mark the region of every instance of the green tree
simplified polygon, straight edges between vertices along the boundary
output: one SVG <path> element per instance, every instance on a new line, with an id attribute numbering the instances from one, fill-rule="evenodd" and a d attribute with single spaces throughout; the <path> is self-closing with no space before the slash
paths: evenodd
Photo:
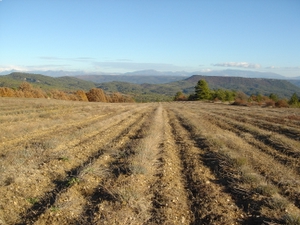
<path id="1" fill-rule="evenodd" d="M 225 94 L 226 96 L 225 100 L 228 101 L 234 101 L 236 93 L 234 92 L 236 91 L 233 91 L 225 90 Z"/>
<path id="2" fill-rule="evenodd" d="M 300 106 L 299 101 L 299 99 L 296 93 L 294 93 L 290 99 L 288 103 L 293 106 Z"/>
<path id="3" fill-rule="evenodd" d="M 196 86 L 195 87 L 195 96 L 196 100 L 206 100 L 210 99 L 211 95 L 211 92 L 209 88 L 208 83 L 204 80 L 199 80 Z"/>
<path id="4" fill-rule="evenodd" d="M 196 99 L 196 95 L 194 94 L 190 94 L 188 97 L 188 101 L 195 101 Z"/>
<path id="5" fill-rule="evenodd" d="M 263 100 L 263 96 L 259 93 L 260 94 L 257 94 L 256 98 L 257 102 L 261 102 Z"/>
<path id="6" fill-rule="evenodd" d="M 213 100 L 219 100 L 223 102 L 226 101 L 226 95 L 225 90 L 221 89 L 219 89 L 215 91 L 214 92 L 212 95 Z"/>
<path id="7" fill-rule="evenodd" d="M 273 100 L 275 102 L 277 102 L 279 99 L 277 95 L 273 93 L 272 92 L 269 96 L 269 98 Z"/>

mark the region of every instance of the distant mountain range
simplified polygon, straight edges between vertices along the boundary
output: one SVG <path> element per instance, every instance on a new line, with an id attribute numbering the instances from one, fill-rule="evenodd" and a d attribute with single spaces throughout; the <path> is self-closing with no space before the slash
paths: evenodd
<path id="1" fill-rule="evenodd" d="M 75 76 L 75 77 L 80 79 L 97 83 L 105 83 L 114 81 L 127 82 L 135 84 L 141 84 L 145 83 L 154 84 L 161 84 L 176 81 L 182 80 L 188 77 L 184 76 L 180 76 L 164 75 L 152 75 L 154 76 L 146 75 L 78 75 L 80 76 Z"/>
<path id="2" fill-rule="evenodd" d="M 120 75 L 120 73 L 112 73 L 94 72 L 88 72 L 79 70 L 75 71 L 56 70 L 37 70 L 29 71 L 11 70 L 8 70 L 0 72 L 0 75 L 7 75 L 13 73 L 19 73 L 36 74 L 40 74 L 53 77 L 71 76 L 84 75 Z"/>
<path id="3" fill-rule="evenodd" d="M 194 75 L 214 76 L 221 77 L 234 77 L 253 78 L 276 79 L 282 80 L 286 80 L 295 85 L 300 87 L 300 77 L 296 77 L 290 78 L 274 73 L 260 72 L 249 71 L 239 70 L 224 70 L 220 71 L 200 72 L 193 72 L 191 73 L 182 71 L 180 72 L 161 72 L 153 70 L 145 70 L 141 71 L 137 71 L 120 75 L 82 75 L 74 76 L 87 81 L 91 81 L 97 83 L 103 83 L 115 81 L 126 82 L 137 84 L 141 84 L 145 83 L 152 84 L 158 84 L 169 83 L 174 81 L 178 81 Z"/>
<path id="4" fill-rule="evenodd" d="M 273 79 L 296 80 L 300 80 L 300 76 L 296 77 L 286 77 L 276 73 L 266 72 L 259 72 L 247 70 L 236 70 L 229 69 L 225 70 L 215 70 L 206 72 L 196 71 L 192 72 L 180 71 L 173 72 L 169 71 L 144 70 L 124 73 L 113 73 L 97 72 L 75 71 L 54 70 L 40 71 L 37 70 L 33 71 L 26 71 L 26 73 L 41 74 L 48 76 L 58 77 L 63 76 L 78 76 L 82 77 L 88 75 L 105 75 L 116 76 L 114 75 L 123 76 L 148 76 L 146 77 L 153 76 L 172 76 L 189 77 L 193 75 L 219 76 L 241 77 L 254 78 L 268 78 Z M 5 75 L 9 74 L 13 72 L 23 72 L 25 71 L 10 70 L 0 72 L 0 75 Z"/>

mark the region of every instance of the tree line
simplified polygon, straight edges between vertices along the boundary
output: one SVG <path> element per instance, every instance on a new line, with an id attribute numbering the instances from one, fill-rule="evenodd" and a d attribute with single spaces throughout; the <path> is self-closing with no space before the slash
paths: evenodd
<path id="1" fill-rule="evenodd" d="M 195 92 L 187 96 L 181 92 L 177 92 L 174 98 L 174 101 L 193 101 L 206 100 L 215 102 L 217 101 L 226 102 L 230 102 L 235 105 L 243 105 L 247 106 L 252 105 L 268 106 L 275 107 L 300 107 L 300 99 L 295 92 L 288 101 L 288 99 L 280 99 L 277 94 L 271 93 L 268 97 L 260 94 L 248 96 L 244 92 L 232 90 L 223 90 L 225 89 L 210 90 L 208 83 L 204 79 L 200 79 L 195 87 Z"/>
<path id="2" fill-rule="evenodd" d="M 93 88 L 87 92 L 83 90 L 78 90 L 74 92 L 68 92 L 56 90 L 45 91 L 39 88 L 34 88 L 31 84 L 27 82 L 23 82 L 19 87 L 15 89 L 6 87 L 0 87 L 0 97 L 6 97 L 41 98 L 47 98 L 63 100 L 83 101 L 96 102 L 106 102 L 110 103 L 129 102 L 134 102 L 133 98 L 127 95 L 124 95 L 118 92 L 110 94 L 106 94 L 102 89 L 98 88 Z"/>

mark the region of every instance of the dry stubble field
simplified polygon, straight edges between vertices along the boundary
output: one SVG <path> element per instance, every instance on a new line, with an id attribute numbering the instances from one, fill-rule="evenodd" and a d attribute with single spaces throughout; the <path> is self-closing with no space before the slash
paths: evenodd
<path id="1" fill-rule="evenodd" d="M 36 99 L 24 99 L 0 98 L 0 197 L 0 224 L 245 224 L 300 224 L 300 109 L 251 108 L 199 102 L 184 102 L 133 104 L 86 103 Z"/>

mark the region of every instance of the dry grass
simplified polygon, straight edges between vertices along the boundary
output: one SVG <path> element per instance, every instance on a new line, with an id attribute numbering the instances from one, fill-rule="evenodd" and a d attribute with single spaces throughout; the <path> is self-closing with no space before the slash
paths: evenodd
<path id="1" fill-rule="evenodd" d="M 161 107 L 159 107 L 154 114 L 152 123 L 145 124 L 139 132 L 142 134 L 141 139 L 133 142 L 128 148 L 128 152 L 123 154 L 119 155 L 119 161 L 117 169 L 113 167 L 118 173 L 115 181 L 110 181 L 105 183 L 105 189 L 113 197 L 114 201 L 102 201 L 99 207 L 100 209 L 105 208 L 109 215 L 101 211 L 97 212 L 104 218 L 98 220 L 95 218 L 94 223 L 99 224 L 111 223 L 112 222 L 118 224 L 143 224 L 150 220 L 152 207 L 152 194 L 149 187 L 155 178 L 155 174 L 157 166 L 157 157 L 159 150 L 159 143 L 162 135 L 156 135 L 161 133 L 162 119 L 161 115 L 162 111 Z"/>
<path id="2" fill-rule="evenodd" d="M 299 176 L 291 169 L 279 163 L 272 157 L 263 153 L 257 149 L 246 143 L 243 139 L 228 131 L 223 130 L 216 126 L 207 119 L 210 115 L 206 115 L 197 109 L 197 111 L 189 110 L 180 113 L 182 118 L 186 118 L 183 122 L 187 124 L 192 124 L 188 127 L 196 139 L 198 135 L 201 138 L 205 137 L 210 147 L 215 153 L 211 153 L 218 166 L 218 170 L 219 176 L 226 180 L 225 184 L 231 186 L 233 193 L 238 189 L 241 192 L 250 194 L 254 193 L 262 196 L 262 199 L 252 200 L 253 204 L 257 204 L 261 205 L 260 209 L 254 210 L 260 210 L 260 214 L 271 220 L 280 221 L 285 212 L 282 208 L 277 208 L 275 211 L 273 206 L 270 206 L 270 202 L 274 202 L 273 196 L 280 196 L 280 199 L 284 199 L 283 202 L 289 202 L 285 206 L 290 210 L 299 213 L 299 209 L 293 204 L 297 202 L 295 198 L 299 193 L 299 188 L 290 182 L 299 180 Z M 294 193 L 288 195 L 284 194 L 288 191 Z M 270 207 L 267 211 L 265 206 Z M 227 117 L 222 119 L 227 121 Z M 175 109 L 179 112 L 181 110 Z M 261 131 L 253 127 L 255 129 Z"/>
<path id="3" fill-rule="evenodd" d="M 236 107 L 227 105 L 192 102 L 137 104 L 120 104 L 56 101 L 44 99 L 24 99 L 0 98 L 0 120 L 1 124 L 0 137 L 0 196 L 0 224 L 175 224 L 259 224 L 264 223 L 275 224 L 299 224 L 300 206 L 299 139 L 293 137 L 299 130 L 300 112 L 296 109 L 277 109 L 252 107 Z"/>
<path id="4" fill-rule="evenodd" d="M 46 120 L 50 124 L 60 124 L 59 127 L 50 125 L 45 131 L 46 136 L 41 132 L 36 132 L 41 122 L 40 118 L 35 122 L 30 123 L 34 129 L 23 137 L 22 133 L 18 133 L 16 139 L 5 142 L 0 146 L 1 152 L 1 168 L 2 174 L 1 178 L 0 193 L 5 193 L 5 198 L 2 198 L 1 205 L 12 205 L 4 208 L 4 217 L 9 223 L 13 223 L 18 220 L 20 213 L 25 213 L 26 208 L 31 207 L 26 199 L 39 199 L 46 192 L 54 189 L 55 185 L 51 182 L 54 180 L 59 180 L 66 176 L 66 172 L 80 165 L 85 158 L 89 157 L 93 151 L 98 150 L 97 145 L 91 145 L 92 142 L 96 143 L 95 137 L 102 131 L 133 115 L 135 108 L 131 109 L 130 105 L 119 106 L 111 105 L 105 105 L 105 109 L 101 111 L 101 104 L 93 104 L 84 103 L 75 105 L 74 111 L 68 110 L 70 114 L 67 121 L 60 118 L 56 119 Z M 89 118 L 84 118 L 80 116 L 80 112 L 85 104 L 91 109 Z M 26 123 L 20 123 L 19 128 L 27 127 Z M 31 100 L 26 99 L 23 104 L 31 104 Z M 61 104 L 61 101 L 51 101 L 51 104 Z M 47 101 L 42 103 L 46 106 L 47 108 Z M 62 104 L 63 108 L 69 106 Z M 105 119 L 105 113 L 109 116 Z M 114 112 L 118 116 L 113 116 Z M 57 114 L 63 114 L 63 111 Z M 85 149 L 84 153 L 81 149 Z"/>

